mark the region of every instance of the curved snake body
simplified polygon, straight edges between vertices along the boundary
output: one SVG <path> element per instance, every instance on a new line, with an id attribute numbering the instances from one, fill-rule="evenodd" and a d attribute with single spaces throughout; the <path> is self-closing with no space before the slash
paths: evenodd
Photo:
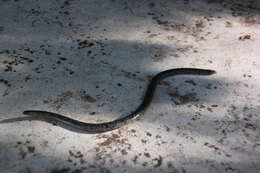
<path id="1" fill-rule="evenodd" d="M 128 115 L 124 117 L 108 122 L 100 123 L 87 123 L 72 119 L 59 114 L 54 113 L 45 111 L 35 110 L 27 110 L 22 113 L 26 115 L 41 117 L 42 118 L 47 118 L 51 120 L 55 120 L 84 131 L 91 132 L 95 133 L 108 131 L 116 129 L 121 127 L 131 122 L 140 116 L 141 113 L 145 111 L 145 110 L 150 104 L 154 95 L 157 84 L 162 80 L 168 77 L 178 75 L 211 75 L 217 72 L 207 69 L 185 68 L 179 68 L 177 69 L 172 69 L 164 71 L 159 73 L 153 77 L 148 85 L 147 89 L 142 102 L 137 108 L 137 109 Z"/>

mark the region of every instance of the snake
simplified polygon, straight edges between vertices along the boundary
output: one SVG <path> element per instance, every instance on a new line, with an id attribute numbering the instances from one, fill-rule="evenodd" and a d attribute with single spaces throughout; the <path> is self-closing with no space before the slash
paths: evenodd
<path id="1" fill-rule="evenodd" d="M 107 122 L 101 123 L 88 123 L 73 119 L 56 113 L 38 110 L 27 110 L 22 113 L 25 115 L 36 117 L 44 118 L 62 123 L 73 127 L 86 132 L 96 133 L 100 133 L 109 131 L 117 129 L 130 123 L 140 117 L 149 106 L 150 105 L 154 95 L 156 89 L 158 84 L 164 79 L 168 77 L 179 75 L 211 75 L 216 73 L 216 71 L 208 69 L 188 68 L 176 68 L 160 72 L 152 77 L 146 89 L 143 99 L 141 103 L 134 111 L 130 113 L 126 116 Z"/>

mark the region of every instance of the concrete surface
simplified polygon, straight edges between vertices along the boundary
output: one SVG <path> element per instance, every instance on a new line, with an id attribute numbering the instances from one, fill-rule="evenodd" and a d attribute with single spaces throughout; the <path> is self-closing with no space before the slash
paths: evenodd
<path id="1" fill-rule="evenodd" d="M 195 1 L 183 0 L 131 0 L 58 0 L 54 1 L 48 0 L 0 0 L 0 122 L 0 173 L 36 173 L 135 172 L 208 173 L 256 173 L 260 171 L 260 60 L 260 1 L 224 0 L 199 0 Z M 163 70 L 181 67 L 191 67 L 213 69 L 218 72 L 214 76 L 181 76 L 165 80 L 158 89 L 152 104 L 139 121 L 114 131 L 100 134 L 86 134 L 41 121 L 33 121 L 29 118 L 24 118 L 23 111 L 27 109 L 37 109 L 56 112 L 87 122 L 104 122 L 126 115 L 136 107 L 142 99 L 142 95 L 151 76 Z"/>

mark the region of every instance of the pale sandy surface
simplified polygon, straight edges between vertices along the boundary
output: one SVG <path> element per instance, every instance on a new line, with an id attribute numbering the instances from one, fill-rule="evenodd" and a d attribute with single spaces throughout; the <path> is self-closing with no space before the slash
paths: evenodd
<path id="1" fill-rule="evenodd" d="M 175 0 L 148 1 L 142 0 L 64 0 L 41 0 L 0 0 L 0 122 L 0 173 L 45 173 L 130 172 L 213 173 L 258 173 L 260 169 L 260 20 L 260 1 L 204 0 L 191 1 Z M 114 131 L 101 134 L 85 134 L 41 121 L 30 121 L 18 118 L 24 117 L 21 113 L 27 109 L 37 109 L 56 112 L 87 122 L 97 122 L 108 121 L 127 114 L 140 103 L 146 85 L 152 75 L 164 70 L 179 67 L 190 67 L 214 69 L 218 74 L 211 76 L 182 76 L 168 79 L 159 86 L 152 104 L 139 121 Z"/>

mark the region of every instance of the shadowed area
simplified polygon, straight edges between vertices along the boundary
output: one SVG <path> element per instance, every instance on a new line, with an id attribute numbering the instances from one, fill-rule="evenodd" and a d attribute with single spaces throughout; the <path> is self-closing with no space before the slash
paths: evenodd
<path id="1" fill-rule="evenodd" d="M 148 0 L 85 0 L 29 1 L 5 0 L 0 2 L 0 97 L 0 172 L 39 173 L 132 172 L 217 173 L 242 172 L 259 173 L 260 150 L 259 135 L 260 122 L 259 115 L 259 95 L 260 79 L 259 62 L 260 28 L 259 1 L 225 0 L 162 0 L 158 1 Z M 214 69 L 218 74 L 210 76 L 180 76 L 172 77 L 160 82 L 152 103 L 139 120 L 113 131 L 100 134 L 84 133 L 74 128 L 43 118 L 26 117 L 21 113 L 25 110 L 34 109 L 55 112 L 84 122 L 99 123 L 113 120 L 127 115 L 141 103 L 147 84 L 155 74 L 168 69 L 184 67 Z"/>
<path id="2" fill-rule="evenodd" d="M 170 69 L 159 73 L 154 76 L 149 83 L 146 90 L 141 103 L 134 111 L 125 116 L 115 120 L 107 122 L 101 123 L 94 123 L 96 124 L 87 123 L 73 119 L 67 117 L 59 114 L 46 111 L 34 110 L 27 110 L 22 113 L 26 115 L 43 118 L 52 119 L 59 122 L 73 126 L 76 128 L 85 130 L 91 132 L 96 132 L 94 133 L 110 131 L 116 129 L 117 129 L 128 124 L 140 116 L 140 114 L 144 112 L 149 106 L 152 101 L 154 94 L 158 84 L 164 79 L 168 77 L 176 76 L 181 75 L 197 75 L 204 76 L 211 75 L 217 73 L 213 70 L 206 69 L 186 68 L 178 68 L 174 69 Z"/>

